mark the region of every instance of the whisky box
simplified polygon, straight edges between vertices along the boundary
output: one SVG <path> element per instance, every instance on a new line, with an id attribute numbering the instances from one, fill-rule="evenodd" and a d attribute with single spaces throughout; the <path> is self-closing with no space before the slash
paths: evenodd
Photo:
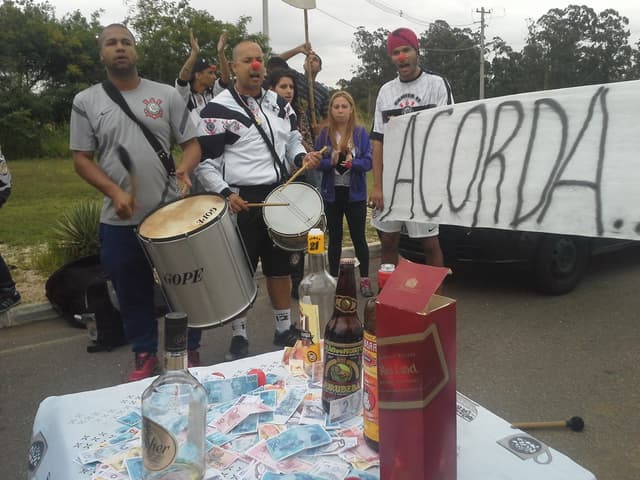
<path id="1" fill-rule="evenodd" d="M 456 418 L 456 300 L 435 294 L 446 276 L 450 273 L 449 269 L 423 265 L 401 260 L 376 300 L 379 401 L 379 447 L 381 480 L 419 479 L 424 480 L 456 480 L 457 465 Z"/>

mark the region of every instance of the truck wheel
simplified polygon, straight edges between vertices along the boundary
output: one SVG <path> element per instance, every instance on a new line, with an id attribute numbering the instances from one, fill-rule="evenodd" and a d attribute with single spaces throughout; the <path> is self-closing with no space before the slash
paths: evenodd
<path id="1" fill-rule="evenodd" d="M 535 283 L 538 289 L 543 292 L 554 295 L 566 294 L 574 289 L 579 282 L 586 269 L 589 255 L 589 246 L 587 238 L 545 234 L 540 242 L 534 260 Z"/>

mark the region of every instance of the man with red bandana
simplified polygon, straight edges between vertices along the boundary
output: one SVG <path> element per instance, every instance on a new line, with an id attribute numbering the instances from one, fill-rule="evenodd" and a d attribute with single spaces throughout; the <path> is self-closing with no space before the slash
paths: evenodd
<path id="1" fill-rule="evenodd" d="M 369 197 L 369 206 L 374 209 L 372 216 L 372 225 L 377 229 L 381 242 L 381 263 L 398 263 L 398 248 L 401 229 L 404 225 L 409 236 L 420 239 L 427 264 L 437 266 L 443 266 L 443 256 L 438 237 L 438 223 L 425 223 L 381 220 L 377 217 L 384 207 L 383 189 L 382 185 L 384 128 L 389 119 L 396 116 L 453 103 L 453 99 L 449 82 L 442 76 L 422 69 L 419 64 L 419 44 L 417 36 L 411 29 L 399 28 L 390 33 L 387 40 L 387 51 L 398 72 L 398 76 L 381 87 L 378 93 L 371 136 L 373 152 L 373 185 Z"/>

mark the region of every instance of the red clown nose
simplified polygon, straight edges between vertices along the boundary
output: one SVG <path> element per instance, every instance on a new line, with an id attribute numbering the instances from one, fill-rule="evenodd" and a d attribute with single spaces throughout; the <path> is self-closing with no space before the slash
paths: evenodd
<path id="1" fill-rule="evenodd" d="M 251 68 L 256 71 L 260 70 L 262 65 L 260 61 L 254 60 L 251 64 Z"/>
<path id="2" fill-rule="evenodd" d="M 404 62 L 407 58 L 406 54 L 403 52 L 401 52 L 398 56 L 397 58 L 398 62 Z"/>

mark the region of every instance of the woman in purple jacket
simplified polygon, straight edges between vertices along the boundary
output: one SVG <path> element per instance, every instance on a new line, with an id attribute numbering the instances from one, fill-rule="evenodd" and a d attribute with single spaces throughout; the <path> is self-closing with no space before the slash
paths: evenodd
<path id="1" fill-rule="evenodd" d="M 337 278 L 342 247 L 343 229 L 343 217 L 346 217 L 355 252 L 360 264 L 360 291 L 365 296 L 372 296 L 371 284 L 369 278 L 369 252 L 365 234 L 367 186 L 366 181 L 366 172 L 372 169 L 372 148 L 368 134 L 362 126 L 356 125 L 356 108 L 352 96 L 343 90 L 332 94 L 328 108 L 329 125 L 322 130 L 315 143 L 316 150 L 327 147 L 318 169 L 323 172 L 321 189 L 329 234 L 328 258 L 331 275 Z"/>

